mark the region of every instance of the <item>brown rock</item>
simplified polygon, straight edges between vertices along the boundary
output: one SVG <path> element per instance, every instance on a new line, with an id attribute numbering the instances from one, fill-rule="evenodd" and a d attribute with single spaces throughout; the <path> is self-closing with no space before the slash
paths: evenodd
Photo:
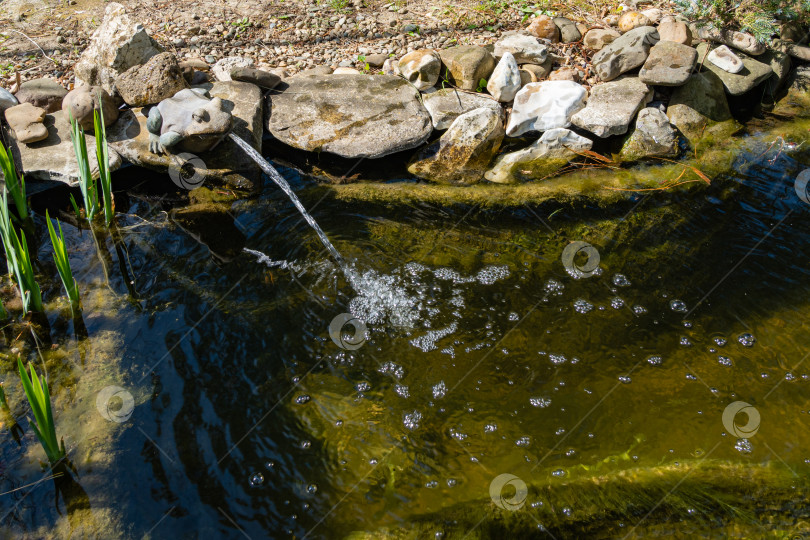
<path id="1" fill-rule="evenodd" d="M 659 36 L 661 41 L 670 41 L 691 46 L 692 42 L 692 33 L 687 24 L 673 21 L 674 22 L 662 22 L 658 27 Z"/>
<path id="2" fill-rule="evenodd" d="M 532 20 L 532 21 L 527 29 L 529 33 L 539 38 L 547 39 L 554 43 L 561 41 L 559 29 L 551 17 L 545 15 L 541 15 Z"/>
<path id="3" fill-rule="evenodd" d="M 15 137 L 19 142 L 28 144 L 44 140 L 48 137 L 48 131 L 43 123 L 45 118 L 46 112 L 43 108 L 36 107 L 30 103 L 27 102 L 11 107 L 5 110 L 5 114 L 6 120 L 13 131 Z"/>
<path id="4" fill-rule="evenodd" d="M 598 51 L 621 36 L 619 32 L 611 28 L 605 29 L 599 28 L 595 28 L 585 33 L 583 40 L 584 45 L 591 50 Z"/>
<path id="5" fill-rule="evenodd" d="M 543 64 L 524 64 L 520 66 L 522 71 L 524 70 L 530 73 L 537 79 L 530 82 L 536 82 L 541 80 L 547 77 L 551 71 L 552 67 L 552 59 L 548 58 Z"/>
<path id="6" fill-rule="evenodd" d="M 189 87 L 176 58 L 172 53 L 165 52 L 156 55 L 149 59 L 145 64 L 132 67 L 117 77 L 115 81 L 116 89 L 127 104 L 131 106 L 144 106 L 154 104 L 172 96 L 181 90 Z"/>
<path id="7" fill-rule="evenodd" d="M 29 103 L 34 106 L 43 108 L 48 113 L 60 110 L 64 96 L 67 94 L 67 90 L 54 80 L 49 78 L 41 78 L 23 82 L 15 96 L 20 103 Z"/>
<path id="8" fill-rule="evenodd" d="M 93 112 L 99 108 L 99 99 L 101 99 L 101 105 L 104 117 L 105 128 L 116 121 L 119 115 L 119 111 L 113 98 L 100 86 L 90 86 L 82 85 L 68 93 L 63 100 L 62 107 L 65 117 L 69 119 L 71 115 L 87 133 L 94 133 Z"/>
<path id="9" fill-rule="evenodd" d="M 636 28 L 651 25 L 650 19 L 644 15 L 635 11 L 624 11 L 619 18 L 618 25 L 620 31 L 627 32 Z"/>
<path id="10" fill-rule="evenodd" d="M 554 71 L 548 76 L 548 80 L 553 81 L 567 81 L 580 82 L 580 77 L 579 72 L 575 69 L 571 67 L 562 67 Z"/>

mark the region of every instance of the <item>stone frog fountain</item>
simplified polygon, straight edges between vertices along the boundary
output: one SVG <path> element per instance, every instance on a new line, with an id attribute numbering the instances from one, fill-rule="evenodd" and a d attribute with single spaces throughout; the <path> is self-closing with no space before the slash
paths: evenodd
<path id="1" fill-rule="evenodd" d="M 183 89 L 171 97 L 163 100 L 148 112 L 147 129 L 149 133 L 149 150 L 158 155 L 175 148 L 187 152 L 204 152 L 212 149 L 229 134 L 233 125 L 233 115 L 224 109 L 222 99 L 216 97 L 212 99 L 204 89 Z"/>

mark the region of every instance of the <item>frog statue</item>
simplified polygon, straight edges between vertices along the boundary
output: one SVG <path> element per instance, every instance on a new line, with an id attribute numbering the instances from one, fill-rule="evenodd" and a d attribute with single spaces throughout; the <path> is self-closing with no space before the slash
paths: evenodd
<path id="1" fill-rule="evenodd" d="M 156 154 L 161 154 L 174 147 L 187 152 L 203 152 L 211 149 L 223 139 L 232 128 L 232 114 L 223 108 L 223 101 L 217 97 L 211 99 L 205 91 L 200 89 L 183 89 L 170 98 L 165 99 L 150 109 L 146 126 L 149 133 L 149 150 Z"/>

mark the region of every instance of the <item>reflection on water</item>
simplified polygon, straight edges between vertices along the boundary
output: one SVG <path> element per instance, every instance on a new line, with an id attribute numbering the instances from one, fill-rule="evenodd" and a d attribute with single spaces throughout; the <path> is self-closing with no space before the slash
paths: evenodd
<path id="1" fill-rule="evenodd" d="M 661 206 L 655 196 L 642 198 L 630 214 L 608 217 L 598 208 L 547 216 L 532 210 L 495 213 L 421 207 L 392 212 L 321 203 L 300 179 L 294 188 L 349 265 L 344 276 L 285 195 L 268 182 L 257 199 L 225 205 L 217 220 L 168 218 L 169 204 L 133 194 L 120 223 L 121 241 L 102 265 L 93 236 L 65 226 L 75 272 L 82 286 L 87 345 L 80 371 L 67 362 L 80 356 L 69 322 L 55 309 L 50 321 L 56 349 L 44 353 L 55 392 L 58 431 L 65 436 L 95 523 L 123 537 L 252 537 L 341 538 L 355 531 L 412 529 L 431 537 L 506 537 L 500 526 L 564 537 L 672 535 L 672 529 L 710 537 L 758 521 L 767 530 L 784 530 L 808 520 L 801 481 L 810 463 L 807 398 L 808 368 L 808 210 L 790 184 L 810 154 L 767 155 L 711 188 Z M 3 497 L 3 533 L 36 537 L 62 526 L 52 482 Z M 22 449 L 10 436 L 0 444 L 0 493 L 40 479 L 36 442 L 23 421 Z M 109 422 L 94 409 L 97 392 L 114 383 L 132 392 L 136 408 L 125 423 Z M 528 486 L 520 511 L 512 512 L 492 502 L 490 484 L 503 473 L 512 475 Z M 599 254 L 599 266 L 588 277 L 567 272 L 561 254 L 572 241 L 588 242 Z M 761 417 L 755 434 L 744 439 L 731 431 L 749 424 L 742 413 L 724 426 L 724 411 L 735 401 L 752 405 Z M 25 417 L 19 393 L 8 392 L 15 416 Z M 15 381 L 10 361 L 2 371 L 6 388 Z M 40 258 L 47 261 L 49 246 L 41 237 Z M 336 337 L 330 336 L 330 324 L 342 315 Z M 60 296 L 54 285 L 45 299 Z"/>

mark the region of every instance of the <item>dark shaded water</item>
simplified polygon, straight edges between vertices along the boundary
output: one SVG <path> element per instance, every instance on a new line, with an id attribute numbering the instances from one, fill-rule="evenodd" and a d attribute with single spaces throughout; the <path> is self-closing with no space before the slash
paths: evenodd
<path id="1" fill-rule="evenodd" d="M 284 172 L 338 250 L 363 276 L 358 296 L 336 268 L 316 236 L 281 191 L 267 181 L 259 197 L 198 218 L 172 214 L 172 204 L 153 183 L 134 187 L 119 201 L 120 245 L 103 236 L 98 247 L 89 233 L 64 226 L 81 290 L 88 340 L 77 346 L 69 316 L 50 304 L 51 333 L 58 349 L 44 352 L 54 395 L 57 429 L 77 467 L 86 512 L 65 523 L 65 498 L 56 504 L 54 482 L 43 481 L 0 497 L 0 525 L 6 536 L 65 536 L 70 528 L 94 526 L 98 537 L 157 538 L 341 538 L 353 531 L 405 527 L 419 516 L 467 501 L 488 501 L 491 481 L 506 472 L 534 485 L 572 481 L 624 470 L 712 459 L 752 465 L 769 463 L 805 477 L 810 459 L 809 402 L 808 264 L 810 207 L 796 196 L 792 181 L 810 160 L 810 153 L 758 152 L 741 156 L 735 172 L 712 187 L 663 204 L 655 194 L 639 198 L 631 211 L 608 215 L 597 209 L 541 215 L 529 208 L 500 214 L 424 206 L 396 210 L 340 206 L 290 171 Z M 2 375 L 12 409 L 25 429 L 20 445 L 6 431 L 0 449 L 0 493 L 40 481 L 42 453 L 27 423 L 10 350 L 6 349 Z M 575 239 L 591 243 L 602 261 L 596 275 L 577 280 L 562 267 L 561 251 Z M 752 404 L 762 416 L 759 431 L 743 442 L 723 427 L 723 411 L 735 400 Z M 133 415 L 121 423 L 105 419 L 95 405 L 98 392 L 113 384 L 134 395 Z M 329 338 L 329 323 L 345 312 L 366 321 L 368 340 L 358 347 Z M 53 280 L 46 301 L 60 297 L 41 215 L 37 219 L 44 272 Z M 690 534 L 710 536 L 715 516 L 695 516 Z M 572 517 L 599 513 L 575 506 L 556 510 Z M 795 521 L 807 520 L 807 509 L 784 509 Z M 642 520 L 643 514 L 623 525 L 626 531 Z"/>

